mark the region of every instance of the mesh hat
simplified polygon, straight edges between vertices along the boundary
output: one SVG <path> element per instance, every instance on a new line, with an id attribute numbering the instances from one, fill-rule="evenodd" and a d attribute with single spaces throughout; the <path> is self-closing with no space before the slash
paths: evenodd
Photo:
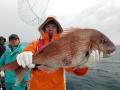
<path id="1" fill-rule="evenodd" d="M 9 41 L 18 39 L 19 41 L 19 38 L 17 34 L 11 34 L 9 37 Z"/>

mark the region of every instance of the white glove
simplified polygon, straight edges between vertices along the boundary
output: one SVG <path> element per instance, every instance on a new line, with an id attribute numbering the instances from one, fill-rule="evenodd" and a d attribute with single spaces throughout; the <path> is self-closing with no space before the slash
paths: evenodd
<path id="1" fill-rule="evenodd" d="M 81 66 L 90 67 L 95 67 L 96 65 L 97 64 L 98 64 L 103 57 L 103 52 L 98 53 L 100 52 L 97 50 L 93 50 L 88 59 L 86 63 Z"/>
<path id="2" fill-rule="evenodd" d="M 4 71 L 2 70 L 0 73 L 1 77 L 4 77 L 5 75 Z"/>
<path id="3" fill-rule="evenodd" d="M 27 52 L 20 53 L 17 57 L 17 63 L 24 68 L 27 66 L 29 68 L 34 68 L 35 66 L 35 64 L 32 64 L 32 59 L 33 53 L 30 51 L 25 51 Z"/>

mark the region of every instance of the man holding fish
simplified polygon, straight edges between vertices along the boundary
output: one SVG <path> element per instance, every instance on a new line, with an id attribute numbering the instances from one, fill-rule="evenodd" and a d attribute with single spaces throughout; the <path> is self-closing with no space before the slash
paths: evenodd
<path id="1" fill-rule="evenodd" d="M 11 70 L 15 71 L 17 83 L 16 81 L 16 85 L 17 84 L 21 81 L 24 76 L 25 72 L 29 69 L 27 68 L 32 68 L 30 74 L 30 85 L 29 89 L 32 90 L 64 90 L 66 89 L 65 80 L 65 70 L 79 76 L 82 76 L 86 74 L 88 70 L 88 67 L 92 67 L 97 65 L 96 64 L 100 62 L 101 58 L 107 57 L 112 55 L 115 52 L 116 48 L 115 46 L 105 35 L 98 31 L 93 29 L 89 29 L 71 28 L 68 29 L 68 32 L 63 32 L 63 30 L 61 26 L 58 21 L 54 17 L 50 16 L 40 26 L 38 30 L 41 34 L 42 38 L 37 41 L 34 41 L 27 46 L 22 52 L 22 53 L 17 56 L 17 61 L 14 61 L 14 62 L 2 67 L 0 67 L 0 69 L 5 70 Z M 13 66 L 13 68 L 10 67 Z"/>
<path id="2" fill-rule="evenodd" d="M 22 53 L 18 55 L 17 60 L 18 64 L 25 68 L 27 65 L 30 68 L 34 68 L 32 69 L 31 69 L 30 86 L 30 90 L 65 90 L 65 76 L 64 69 L 62 68 L 58 68 L 55 72 L 55 69 L 49 67 L 44 65 L 38 65 L 32 64 L 32 58 L 33 54 L 34 54 L 39 51 L 42 47 L 52 41 L 53 41 L 60 36 L 60 35 L 63 31 L 62 27 L 61 26 L 57 20 L 54 17 L 50 16 L 52 17 L 48 17 L 45 21 L 39 28 L 39 32 L 41 33 L 42 37 L 42 39 L 37 40 L 39 41 L 34 41 L 25 48 Z M 88 70 L 88 67 L 90 67 L 94 66 L 99 62 L 101 57 L 103 57 L 103 52 L 100 52 L 99 54 L 98 50 L 93 50 L 90 55 L 86 63 L 82 65 L 84 67 L 82 68 L 78 68 L 74 70 L 74 68 L 66 68 L 65 70 L 72 73 L 77 75 L 82 76 L 86 74 Z M 66 62 L 67 64 L 67 61 Z M 50 72 L 52 73 L 49 73 Z"/>

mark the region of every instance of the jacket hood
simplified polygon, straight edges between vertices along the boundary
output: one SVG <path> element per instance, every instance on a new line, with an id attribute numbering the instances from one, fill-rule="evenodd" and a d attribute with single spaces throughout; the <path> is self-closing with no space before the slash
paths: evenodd
<path id="1" fill-rule="evenodd" d="M 51 21 L 54 21 L 58 28 L 58 33 L 62 33 L 63 31 L 63 29 L 60 24 L 56 19 L 57 18 L 51 16 L 49 17 L 42 23 L 38 29 L 40 32 L 44 32 L 44 26 Z"/>

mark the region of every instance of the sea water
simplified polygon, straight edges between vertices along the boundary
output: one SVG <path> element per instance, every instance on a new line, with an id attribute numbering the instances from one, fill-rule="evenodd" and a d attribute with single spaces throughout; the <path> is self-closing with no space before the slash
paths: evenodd
<path id="1" fill-rule="evenodd" d="M 67 73 L 66 72 L 67 86 L 66 84 L 67 90 L 120 90 L 120 46 L 117 46 L 117 50 L 115 55 L 110 57 L 111 58 L 106 58 L 101 61 L 101 63 L 99 63 L 96 67 L 92 68 L 89 68 L 88 73 L 84 76 L 82 76 L 82 77 Z"/>

